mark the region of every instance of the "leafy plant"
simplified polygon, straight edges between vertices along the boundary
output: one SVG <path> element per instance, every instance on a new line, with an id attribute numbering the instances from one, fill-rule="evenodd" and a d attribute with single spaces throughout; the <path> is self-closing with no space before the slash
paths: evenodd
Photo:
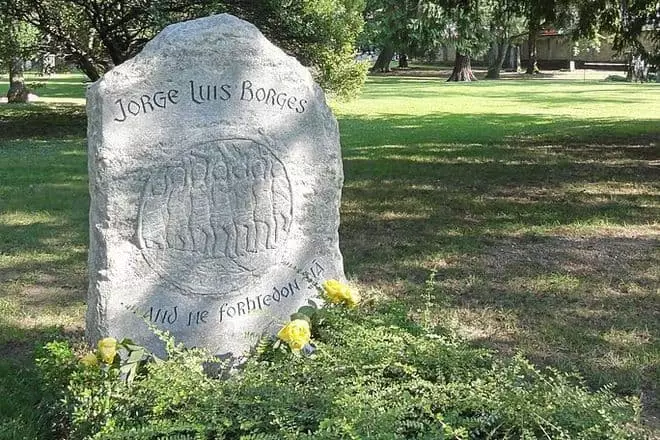
<path id="1" fill-rule="evenodd" d="M 253 355 L 233 374 L 212 377 L 204 371 L 211 358 L 201 350 L 187 350 L 166 334 L 160 334 L 167 342 L 168 360 L 146 363 L 144 373 L 136 375 L 132 383 L 120 379 L 120 368 L 96 369 L 81 365 L 65 343 L 50 343 L 40 364 L 46 381 L 58 391 L 60 405 L 53 408 L 71 439 L 178 438 L 250 439 L 254 438 L 327 439 L 346 438 L 393 439 L 486 438 L 501 439 L 538 438 L 567 439 L 638 439 L 639 402 L 616 397 L 608 386 L 593 393 L 577 377 L 552 370 L 540 371 L 519 355 L 505 362 L 494 358 L 490 352 L 470 346 L 447 330 L 444 336 L 432 334 L 406 317 L 406 310 L 392 305 L 369 311 L 333 304 L 321 309 L 304 308 L 316 349 L 312 356 L 299 356 L 272 340 L 264 340 Z"/>

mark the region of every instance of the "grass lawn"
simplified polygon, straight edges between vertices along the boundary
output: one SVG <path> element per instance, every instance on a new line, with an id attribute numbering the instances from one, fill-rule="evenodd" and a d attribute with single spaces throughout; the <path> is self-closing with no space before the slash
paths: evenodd
<path id="1" fill-rule="evenodd" d="M 498 349 L 505 357 L 520 351 L 537 363 L 582 373 L 593 388 L 615 381 L 618 393 L 641 395 L 648 423 L 658 431 L 660 368 L 660 117 L 660 86 L 653 84 L 534 80 L 449 84 L 434 78 L 371 77 L 360 100 L 332 104 L 340 123 L 346 180 L 343 194 L 340 236 L 347 274 L 368 298 L 401 301 L 415 317 L 433 322 L 454 323 L 470 341 Z M 33 348 L 58 334 L 79 339 L 84 325 L 88 202 L 83 77 L 59 75 L 37 89 L 41 101 L 25 106 L 0 104 L 0 396 L 0 438 L 41 439 L 38 411 L 32 410 L 40 395 L 34 383 Z M 6 92 L 6 80 L 0 79 L 0 96 Z"/>

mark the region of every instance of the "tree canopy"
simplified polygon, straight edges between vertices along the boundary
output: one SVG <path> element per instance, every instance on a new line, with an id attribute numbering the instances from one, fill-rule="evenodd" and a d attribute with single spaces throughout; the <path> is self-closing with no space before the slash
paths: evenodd
<path id="1" fill-rule="evenodd" d="M 116 0 L 111 2 L 104 0 L 0 0 L 6 4 L 12 17 L 31 24 L 49 38 L 53 50 L 77 65 L 92 80 L 96 80 L 106 71 L 132 57 L 158 32 L 168 24 L 215 13 L 228 12 L 252 22 L 262 30 L 269 38 L 304 64 L 312 67 L 317 79 L 328 91 L 340 94 L 351 94 L 363 83 L 365 71 L 363 67 L 351 62 L 355 41 L 363 26 L 364 0 L 266 0 L 259 2 L 247 0 Z"/>

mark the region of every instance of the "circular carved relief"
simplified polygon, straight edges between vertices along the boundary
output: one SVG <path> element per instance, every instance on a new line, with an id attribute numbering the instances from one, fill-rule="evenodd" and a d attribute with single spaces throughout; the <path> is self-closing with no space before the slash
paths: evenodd
<path id="1" fill-rule="evenodd" d="M 184 153 L 150 175 L 142 192 L 138 216 L 138 240 L 143 256 L 151 268 L 174 285 L 189 292 L 206 295 L 223 295 L 244 286 L 249 279 L 276 262 L 278 250 L 286 240 L 292 222 L 292 199 L 290 182 L 284 165 L 267 146 L 250 139 L 224 139 L 194 145 Z"/>

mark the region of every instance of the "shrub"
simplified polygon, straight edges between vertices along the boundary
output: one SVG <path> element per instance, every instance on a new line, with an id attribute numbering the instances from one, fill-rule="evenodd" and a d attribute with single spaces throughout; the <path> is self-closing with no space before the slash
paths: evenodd
<path id="1" fill-rule="evenodd" d="M 552 370 L 540 371 L 520 356 L 501 361 L 486 350 L 472 347 L 445 329 L 432 335 L 406 318 L 405 311 L 393 306 L 368 312 L 335 304 L 311 314 L 312 340 L 316 346 L 312 354 L 293 354 L 287 345 L 264 339 L 255 352 L 235 373 L 216 379 L 203 372 L 210 358 L 199 350 L 188 350 L 167 338 L 168 360 L 159 362 L 145 362 L 145 369 L 130 384 L 119 376 L 119 368 L 83 367 L 64 343 L 49 343 L 40 364 L 45 382 L 59 395 L 58 404 L 51 407 L 59 426 L 68 426 L 68 439 L 194 439 L 338 439 L 521 439 L 629 439 L 641 437 L 637 427 L 640 406 L 636 399 L 616 397 L 608 387 L 592 393 L 574 376 Z"/>

